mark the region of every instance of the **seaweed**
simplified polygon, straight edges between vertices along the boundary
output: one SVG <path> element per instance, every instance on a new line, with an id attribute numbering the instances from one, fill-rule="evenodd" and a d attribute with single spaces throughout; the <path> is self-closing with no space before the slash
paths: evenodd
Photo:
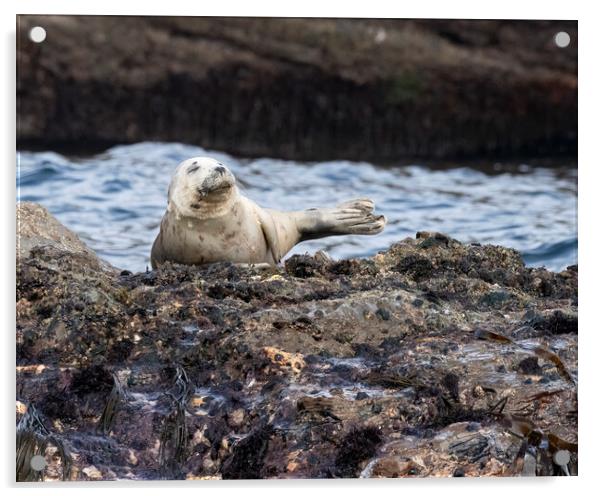
<path id="1" fill-rule="evenodd" d="M 344 436 L 339 445 L 339 450 L 335 462 L 336 475 L 345 478 L 356 477 L 359 475 L 360 463 L 374 456 L 378 446 L 382 441 L 383 436 L 379 428 L 374 426 L 369 426 L 364 428 L 354 427 Z"/>
<path id="2" fill-rule="evenodd" d="M 442 385 L 444 386 L 455 401 L 458 401 L 459 397 L 459 378 L 455 373 L 447 372 L 442 379 Z"/>
<path id="3" fill-rule="evenodd" d="M 444 427 L 459 422 L 480 422 L 487 418 L 499 404 L 499 402 L 490 409 L 483 409 L 468 407 L 458 403 L 451 403 L 444 395 L 440 394 L 437 397 L 437 414 L 431 421 L 419 427 L 425 430 Z"/>
<path id="4" fill-rule="evenodd" d="M 570 312 L 566 312 L 561 310 L 556 310 L 549 314 L 538 315 L 528 322 L 534 329 L 547 331 L 555 335 L 569 333 L 578 333 L 578 320 L 577 315 Z"/>
<path id="5" fill-rule="evenodd" d="M 530 414 L 534 414 L 540 408 L 541 404 L 550 401 L 550 398 L 566 391 L 566 389 L 560 389 L 556 390 L 548 391 L 543 391 L 529 396 L 519 401 L 520 408 L 514 410 L 514 413 L 518 413 L 522 415 Z"/>
<path id="6" fill-rule="evenodd" d="M 109 395 L 101 416 L 97 425 L 97 430 L 99 430 L 106 436 L 111 430 L 117 413 L 121 405 L 121 402 L 126 399 L 126 393 L 122 384 L 117 376 L 113 374 L 114 385 Z"/>
<path id="7" fill-rule="evenodd" d="M 297 403 L 297 409 L 300 414 L 305 413 L 312 416 L 319 416 L 332 418 L 336 421 L 342 420 L 333 412 L 334 404 L 333 398 L 305 396 L 299 399 Z"/>
<path id="8" fill-rule="evenodd" d="M 113 379 L 111 374 L 103 365 L 97 364 L 78 370 L 74 376 L 71 386 L 72 391 L 79 396 L 83 396 L 87 394 L 110 391 L 113 386 Z"/>
<path id="9" fill-rule="evenodd" d="M 523 345 L 518 345 L 524 349 L 532 352 L 536 355 L 543 359 L 546 359 L 550 361 L 555 365 L 558 372 L 562 377 L 570 383 L 576 385 L 575 380 L 571 374 L 568 370 L 564 363 L 557 354 L 542 346 L 533 346 L 527 344 Z"/>
<path id="10" fill-rule="evenodd" d="M 16 433 L 16 481 L 23 482 L 41 481 L 44 477 L 44 470 L 34 470 L 31 465 L 31 461 L 34 456 L 40 456 L 44 457 L 46 450 L 49 445 L 54 445 L 62 461 L 62 480 L 69 480 L 71 473 L 72 457 L 61 440 L 50 432 L 44 425 L 39 414 L 33 404 L 31 404 L 17 426 Z"/>
<path id="11" fill-rule="evenodd" d="M 411 387 L 418 388 L 426 388 L 427 386 L 419 380 L 401 375 L 393 371 L 379 370 L 371 370 L 363 380 L 368 384 L 382 386 L 388 388 L 397 388 L 402 389 Z"/>
<path id="12" fill-rule="evenodd" d="M 223 479 L 260 479 L 265 457 L 267 450 L 269 441 L 274 430 L 270 424 L 262 424 L 255 429 L 248 435 L 235 443 L 232 449 L 232 455 L 224 461 L 221 470 Z"/>
<path id="13" fill-rule="evenodd" d="M 540 345 L 533 345 L 526 343 L 525 344 L 519 343 L 501 334 L 486 330 L 478 329 L 475 333 L 475 338 L 489 340 L 501 343 L 514 345 L 526 351 L 528 351 L 543 359 L 547 360 L 553 363 L 561 376 L 571 384 L 576 385 L 575 380 L 559 356 L 545 347 Z"/>
<path id="14" fill-rule="evenodd" d="M 552 475 L 576 475 L 576 455 L 578 451 L 578 445 L 563 439 L 554 434 L 546 432 L 536 426 L 533 422 L 522 416 L 507 414 L 501 418 L 503 425 L 514 435 L 522 439 L 519 450 L 511 466 L 502 475 L 518 475 L 523 472 L 525 454 L 529 453 L 536 459 L 535 475 L 541 476 Z M 572 455 L 566 467 L 562 467 L 554 462 L 554 455 L 562 450 L 566 450 Z"/>
<path id="15" fill-rule="evenodd" d="M 187 454 L 187 449 L 188 433 L 185 416 L 186 412 L 186 403 L 190 393 L 190 381 L 184 369 L 179 365 L 176 370 L 176 374 L 174 387 L 176 391 L 166 393 L 171 399 L 171 411 L 164 420 L 162 432 L 160 438 L 159 459 L 160 471 L 163 478 L 176 478 L 179 474 L 181 465 L 185 462 Z"/>

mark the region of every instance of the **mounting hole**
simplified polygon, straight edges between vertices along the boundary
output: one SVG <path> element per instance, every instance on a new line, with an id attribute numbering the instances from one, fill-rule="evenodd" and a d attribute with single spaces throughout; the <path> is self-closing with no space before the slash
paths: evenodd
<path id="1" fill-rule="evenodd" d="M 564 32 L 559 32 L 555 35 L 554 39 L 555 43 L 558 47 L 563 48 L 567 47 L 570 43 L 570 37 L 568 33 Z"/>
<path id="2" fill-rule="evenodd" d="M 46 31 L 43 27 L 39 26 L 35 26 L 30 30 L 29 35 L 30 39 L 35 43 L 39 43 L 43 42 L 46 38 Z"/>
<path id="3" fill-rule="evenodd" d="M 571 459 L 570 452 L 566 450 L 558 450 L 554 455 L 553 459 L 554 463 L 558 465 L 563 466 L 567 465 L 570 461 Z"/>
<path id="4" fill-rule="evenodd" d="M 44 457 L 40 455 L 36 455 L 31 458 L 30 463 L 31 468 L 35 471 L 41 471 L 45 469 L 46 465 L 46 461 Z"/>

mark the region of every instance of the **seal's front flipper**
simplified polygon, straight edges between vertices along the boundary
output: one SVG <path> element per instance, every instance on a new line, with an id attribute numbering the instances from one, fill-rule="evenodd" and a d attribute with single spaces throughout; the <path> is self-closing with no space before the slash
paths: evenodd
<path id="1" fill-rule="evenodd" d="M 342 203 L 337 206 L 337 209 L 351 209 L 363 211 L 371 213 L 374 210 L 375 206 L 374 202 L 370 199 L 366 198 L 359 198 L 361 199 L 350 200 Z"/>
<path id="2" fill-rule="evenodd" d="M 333 231 L 337 234 L 359 234 L 370 235 L 382 232 L 386 224 L 386 218 L 382 215 L 374 215 L 373 211 L 375 206 L 373 201 L 367 198 L 363 198 L 345 202 L 339 205 L 333 210 L 332 214 L 336 220 Z"/>
<path id="3" fill-rule="evenodd" d="M 302 240 L 314 239 L 332 235 L 356 234 L 371 235 L 380 233 L 386 225 L 386 218 L 382 215 L 373 215 L 374 203 L 371 199 L 362 198 L 345 202 L 334 208 L 328 208 L 312 209 L 304 211 L 304 217 L 300 223 L 302 236 Z"/>

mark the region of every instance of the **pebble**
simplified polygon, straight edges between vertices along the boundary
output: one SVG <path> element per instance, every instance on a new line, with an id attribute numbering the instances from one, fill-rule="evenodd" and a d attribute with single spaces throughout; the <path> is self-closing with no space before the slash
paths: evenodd
<path id="1" fill-rule="evenodd" d="M 232 427 L 238 427 L 242 425 L 244 421 L 245 416 L 245 412 L 243 408 L 239 408 L 230 413 L 228 417 L 228 424 Z"/>
<path id="2" fill-rule="evenodd" d="M 94 465 L 89 465 L 91 466 L 83 467 L 82 472 L 89 478 L 95 480 L 99 480 L 103 478 L 102 472 L 95 467 Z"/>

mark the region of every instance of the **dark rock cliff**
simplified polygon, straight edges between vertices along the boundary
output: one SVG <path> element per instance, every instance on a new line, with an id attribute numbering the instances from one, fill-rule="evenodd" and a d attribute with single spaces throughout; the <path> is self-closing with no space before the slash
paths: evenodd
<path id="1" fill-rule="evenodd" d="M 512 21 L 212 18 L 142 17 L 20 16 L 18 24 L 17 82 L 18 138 L 19 146 L 74 146 L 80 149 L 148 140 L 187 142 L 241 156 L 268 156 L 305 160 L 343 158 L 382 162 L 421 159 L 576 157 L 577 144 L 577 23 L 573 21 Z M 49 36 L 39 46 L 27 39 L 30 27 L 43 25 Z M 553 43 L 554 34 L 562 30 L 571 34 L 571 46 L 561 49 Z"/>

